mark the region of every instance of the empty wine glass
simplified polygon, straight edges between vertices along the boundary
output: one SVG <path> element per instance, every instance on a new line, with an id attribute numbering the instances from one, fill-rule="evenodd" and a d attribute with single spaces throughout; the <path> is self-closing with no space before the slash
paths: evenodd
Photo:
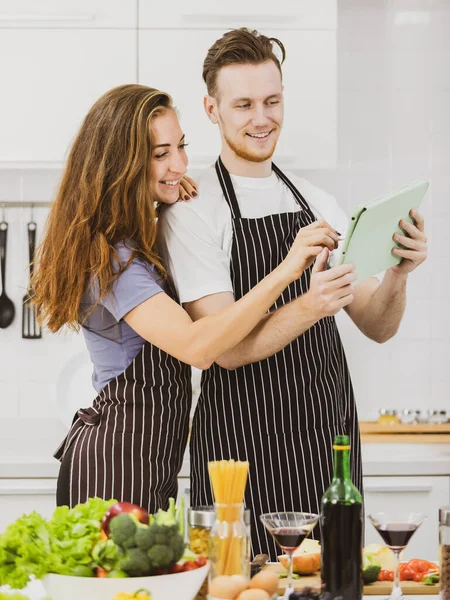
<path id="1" fill-rule="evenodd" d="M 296 550 L 310 533 L 318 522 L 319 515 L 311 513 L 295 512 L 274 512 L 260 515 L 260 519 L 284 553 L 288 555 L 289 563 L 287 582 L 287 586 L 284 597 L 288 598 L 293 591 L 292 580 L 293 554 Z"/>
<path id="2" fill-rule="evenodd" d="M 398 514 L 387 512 L 379 512 L 368 515 L 368 517 L 388 547 L 393 551 L 396 561 L 394 575 L 394 581 L 391 595 L 385 600 L 406 600 L 402 593 L 400 585 L 399 567 L 400 563 L 400 553 L 404 550 L 412 536 L 422 523 L 426 517 L 423 513 L 416 513 L 412 512 L 408 513 Z"/>

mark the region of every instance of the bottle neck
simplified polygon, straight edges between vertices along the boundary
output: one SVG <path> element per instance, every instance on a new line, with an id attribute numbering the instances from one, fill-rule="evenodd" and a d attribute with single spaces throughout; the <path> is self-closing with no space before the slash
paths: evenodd
<path id="1" fill-rule="evenodd" d="M 350 450 L 348 446 L 339 446 L 341 447 L 334 446 L 334 480 L 346 480 L 351 481 L 350 470 Z"/>

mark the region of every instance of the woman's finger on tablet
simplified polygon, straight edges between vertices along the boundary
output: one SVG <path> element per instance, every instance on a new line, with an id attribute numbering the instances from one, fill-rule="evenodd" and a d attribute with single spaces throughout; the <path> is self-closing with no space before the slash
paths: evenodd
<path id="1" fill-rule="evenodd" d="M 427 256 L 427 251 L 419 251 L 409 250 L 398 248 L 393 248 L 392 251 L 395 255 L 400 257 L 411 261 L 416 264 L 419 264 L 425 260 Z"/>

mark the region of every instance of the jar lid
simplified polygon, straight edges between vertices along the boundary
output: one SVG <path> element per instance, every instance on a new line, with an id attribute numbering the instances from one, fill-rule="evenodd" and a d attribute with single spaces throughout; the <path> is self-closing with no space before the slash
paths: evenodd
<path id="1" fill-rule="evenodd" d="M 444 507 L 440 508 L 439 513 L 439 520 L 441 525 L 448 526 L 450 527 L 450 506 L 446 506 L 448 507 Z"/>
<path id="2" fill-rule="evenodd" d="M 389 409 L 383 408 L 379 410 L 379 414 L 382 415 L 394 416 L 396 415 L 396 411 L 392 409 Z"/>
<path id="3" fill-rule="evenodd" d="M 214 524 L 216 516 L 215 514 L 215 510 L 213 506 L 201 506 L 197 507 L 192 507 L 188 508 L 188 522 L 190 526 L 207 528 L 211 528 Z M 244 521 L 247 526 L 251 525 L 250 524 L 250 510 L 245 508 L 244 513 Z"/>

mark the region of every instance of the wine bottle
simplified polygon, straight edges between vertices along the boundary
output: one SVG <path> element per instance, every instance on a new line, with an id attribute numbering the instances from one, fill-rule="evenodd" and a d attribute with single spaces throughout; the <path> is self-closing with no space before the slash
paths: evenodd
<path id="1" fill-rule="evenodd" d="M 330 600 L 340 597 L 343 600 L 361 600 L 363 596 L 362 561 L 362 533 L 363 521 L 362 498 L 360 493 L 351 480 L 350 469 L 350 448 L 348 436 L 340 435 L 335 437 L 333 448 L 334 452 L 334 473 L 333 480 L 323 496 L 321 508 L 321 535 L 322 559 L 321 574 L 323 591 L 328 592 Z"/>

